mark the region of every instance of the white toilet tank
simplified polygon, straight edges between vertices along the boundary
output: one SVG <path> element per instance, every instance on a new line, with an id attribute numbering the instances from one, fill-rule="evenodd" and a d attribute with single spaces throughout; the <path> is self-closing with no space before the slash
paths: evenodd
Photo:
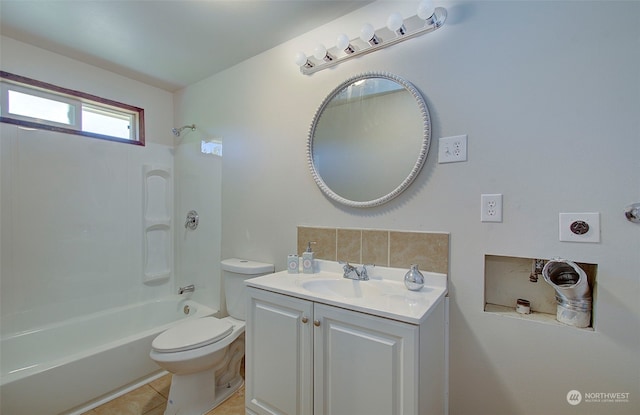
<path id="1" fill-rule="evenodd" d="M 246 319 L 245 288 L 244 280 L 275 272 L 274 271 L 274 265 L 260 262 L 235 258 L 221 260 L 222 274 L 227 310 L 230 316 L 243 321 Z"/>

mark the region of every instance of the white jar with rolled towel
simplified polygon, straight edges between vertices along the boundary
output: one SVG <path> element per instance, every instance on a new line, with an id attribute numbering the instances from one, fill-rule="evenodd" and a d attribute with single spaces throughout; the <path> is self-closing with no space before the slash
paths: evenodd
<path id="1" fill-rule="evenodd" d="M 516 312 L 520 313 L 521 314 L 530 314 L 531 312 L 530 301 L 523 299 L 517 299 L 516 304 Z"/>

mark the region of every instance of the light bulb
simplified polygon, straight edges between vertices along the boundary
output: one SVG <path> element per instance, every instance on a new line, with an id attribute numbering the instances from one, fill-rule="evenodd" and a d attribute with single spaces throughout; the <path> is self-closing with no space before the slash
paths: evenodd
<path id="1" fill-rule="evenodd" d="M 375 31 L 372 25 L 368 23 L 367 23 L 362 26 L 360 33 L 360 37 L 363 41 L 368 42 L 372 39 L 375 33 Z"/>
<path id="2" fill-rule="evenodd" d="M 322 60 L 326 62 L 330 62 L 334 60 L 334 56 L 331 55 L 323 44 L 319 44 L 315 47 L 314 52 L 314 57 L 319 60 Z"/>
<path id="3" fill-rule="evenodd" d="M 392 13 L 387 20 L 387 28 L 392 31 L 397 33 L 399 35 L 403 35 L 407 32 L 404 26 L 404 19 L 400 13 Z"/>
<path id="4" fill-rule="evenodd" d="M 346 50 L 349 46 L 350 41 L 346 34 L 342 34 L 338 35 L 337 39 L 336 40 L 336 47 L 341 50 Z"/>
<path id="5" fill-rule="evenodd" d="M 306 56 L 303 52 L 298 52 L 295 56 L 295 64 L 301 67 L 307 64 L 308 60 Z"/>
<path id="6" fill-rule="evenodd" d="M 327 53 L 326 47 L 322 44 L 319 44 L 315 47 L 314 52 L 314 57 L 319 60 L 323 60 L 325 57 Z"/>
<path id="7" fill-rule="evenodd" d="M 341 34 L 337 36 L 336 44 L 337 48 L 342 50 L 346 49 L 349 45 L 349 39 L 346 34 Z"/>
<path id="8" fill-rule="evenodd" d="M 336 42 L 336 47 L 340 50 L 344 50 L 346 54 L 350 54 L 354 52 L 354 50 L 347 35 L 343 33 L 338 36 Z"/>
<path id="9" fill-rule="evenodd" d="M 376 45 L 380 42 L 378 37 L 375 35 L 375 31 L 372 25 L 368 23 L 367 23 L 362 26 L 360 33 L 360 37 L 363 41 L 367 42 L 372 45 Z"/>
<path id="10" fill-rule="evenodd" d="M 424 20 L 426 20 L 432 17 L 435 9 L 433 4 L 433 0 L 423 0 L 419 3 L 418 7 L 417 12 L 418 17 Z"/>

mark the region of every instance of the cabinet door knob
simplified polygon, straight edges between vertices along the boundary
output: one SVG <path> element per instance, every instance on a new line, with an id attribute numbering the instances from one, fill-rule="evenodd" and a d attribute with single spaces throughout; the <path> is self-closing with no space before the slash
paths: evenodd
<path id="1" fill-rule="evenodd" d="M 315 325 L 313 326 L 319 327 L 320 325 L 320 321 L 318 320 L 314 320 L 313 324 Z"/>
<path id="2" fill-rule="evenodd" d="M 306 324 L 308 322 L 308 318 L 305 316 L 304 315 L 301 319 L 302 323 Z"/>

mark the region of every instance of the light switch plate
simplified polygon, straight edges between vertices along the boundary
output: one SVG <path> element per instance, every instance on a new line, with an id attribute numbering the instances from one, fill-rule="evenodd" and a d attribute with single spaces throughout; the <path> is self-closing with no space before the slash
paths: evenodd
<path id="1" fill-rule="evenodd" d="M 461 136 L 443 137 L 439 138 L 438 159 L 438 163 L 447 163 L 467 161 L 467 135 L 459 135 Z"/>
<path id="2" fill-rule="evenodd" d="M 590 213 L 559 213 L 559 240 L 569 242 L 600 243 L 600 229 L 599 212 L 592 212 Z"/>

